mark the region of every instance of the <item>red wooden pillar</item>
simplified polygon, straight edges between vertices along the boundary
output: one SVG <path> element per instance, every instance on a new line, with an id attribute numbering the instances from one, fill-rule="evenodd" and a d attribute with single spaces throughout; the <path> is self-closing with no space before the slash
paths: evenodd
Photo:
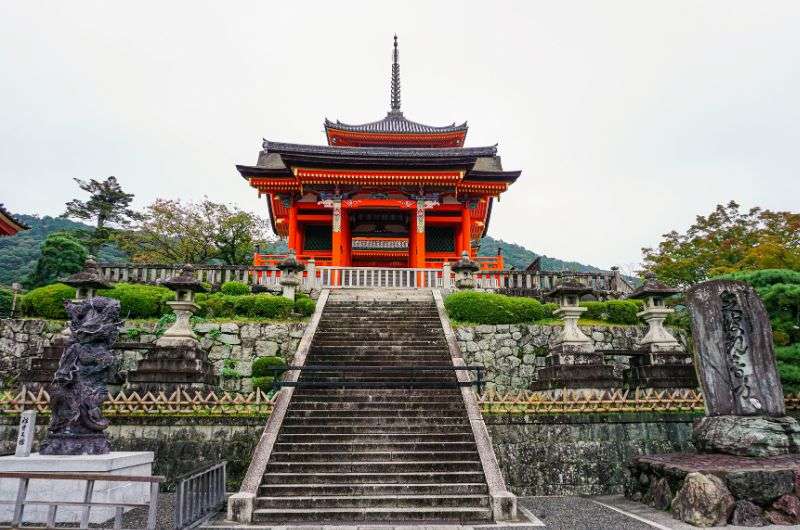
<path id="1" fill-rule="evenodd" d="M 413 254 L 411 254 L 411 267 L 420 269 L 425 268 L 426 264 L 425 231 L 425 209 L 423 200 L 417 200 L 415 215 L 412 224 L 411 237 L 413 240 Z M 420 272 L 416 273 L 417 285 L 421 286 L 424 279 L 424 274 Z"/>
<path id="2" fill-rule="evenodd" d="M 297 206 L 293 201 L 289 208 L 288 223 L 289 223 L 288 230 L 288 247 L 294 250 L 298 254 L 300 254 L 302 249 L 299 246 L 299 231 Z"/>
<path id="3" fill-rule="evenodd" d="M 461 217 L 461 242 L 459 252 L 459 254 L 466 251 L 469 256 L 471 256 L 471 217 L 468 204 L 464 204 Z"/>
<path id="4" fill-rule="evenodd" d="M 344 237 L 342 229 L 342 215 L 341 200 L 333 200 L 332 227 L 332 266 L 344 266 Z"/>

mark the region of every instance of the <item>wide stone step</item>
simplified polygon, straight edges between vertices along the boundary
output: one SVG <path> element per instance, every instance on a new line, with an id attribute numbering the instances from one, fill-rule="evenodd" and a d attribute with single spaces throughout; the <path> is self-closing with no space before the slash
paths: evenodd
<path id="1" fill-rule="evenodd" d="M 488 493 L 488 487 L 485 482 L 465 483 L 452 484 L 440 483 L 413 483 L 391 484 L 369 483 L 365 484 L 349 483 L 339 484 L 335 483 L 325 484 L 262 484 L 258 490 L 261 495 L 267 497 L 306 496 L 340 495 L 345 496 L 360 495 L 364 496 L 377 495 L 476 495 Z"/>
<path id="2" fill-rule="evenodd" d="M 393 425 L 371 424 L 347 424 L 341 425 L 324 425 L 325 433 L 334 434 L 391 434 L 395 435 L 404 434 L 453 434 L 472 433 L 468 425 L 456 424 L 433 424 L 417 425 L 399 424 Z M 282 434 L 309 434 L 320 433 L 321 425 L 301 423 L 296 425 L 283 425 Z"/>
<path id="3" fill-rule="evenodd" d="M 285 452 L 279 451 L 272 454 L 271 463 L 303 462 L 314 463 L 327 463 L 341 459 L 350 462 L 419 462 L 424 461 L 453 462 L 464 462 L 468 461 L 479 462 L 479 457 L 477 451 L 353 451 L 334 456 L 331 452 L 307 452 L 295 451 Z"/>
<path id="4" fill-rule="evenodd" d="M 395 484 L 418 483 L 478 483 L 485 482 L 484 476 L 482 471 L 439 471 L 423 472 L 417 471 L 395 472 L 346 472 L 316 472 L 312 473 L 280 472 L 269 472 L 264 474 L 264 484 Z"/>
<path id="5" fill-rule="evenodd" d="M 338 410 L 329 408 L 325 409 L 307 408 L 300 409 L 296 408 L 290 408 L 287 413 L 287 418 L 319 418 L 321 419 L 328 418 L 388 417 L 405 418 L 414 418 L 435 416 L 437 417 L 466 418 L 466 410 L 456 408 L 432 407 L 430 406 L 426 408 L 406 409 L 364 408 Z"/>
<path id="6" fill-rule="evenodd" d="M 323 346 L 334 347 L 334 346 L 347 348 L 355 346 L 362 348 L 371 347 L 379 349 L 396 346 L 396 347 L 405 349 L 417 346 L 430 347 L 435 347 L 447 346 L 443 338 L 435 338 L 427 339 L 418 337 L 412 340 L 394 339 L 390 338 L 384 339 L 364 339 L 356 341 L 348 338 L 339 339 L 327 338 L 318 340 L 314 339 L 313 345 L 317 347 Z"/>
<path id="7" fill-rule="evenodd" d="M 275 444 L 275 451 L 279 453 L 289 453 L 293 452 L 306 453 L 342 453 L 387 451 L 408 452 L 418 451 L 422 452 L 429 451 L 451 451 L 456 452 L 475 451 L 477 447 L 474 442 L 448 442 L 444 441 L 436 442 L 413 441 L 411 442 L 367 442 L 333 443 L 320 442 L 316 443 L 285 443 L 279 442 Z"/>
<path id="8" fill-rule="evenodd" d="M 289 444 L 298 443 L 312 443 L 317 444 L 332 443 L 343 444 L 376 443 L 439 443 L 443 442 L 456 443 L 474 442 L 472 431 L 453 432 L 452 430 L 437 433 L 428 431 L 413 433 L 400 433 L 396 432 L 382 433 L 373 432 L 349 433 L 326 432 L 322 434 L 316 428 L 314 432 L 297 433 L 281 431 L 276 442 Z"/>
<path id="9" fill-rule="evenodd" d="M 279 523 L 330 522 L 357 522 L 370 523 L 402 521 L 408 523 L 416 522 L 425 523 L 430 521 L 460 523 L 487 521 L 491 519 L 492 513 L 491 509 L 468 507 L 463 508 L 427 507 L 413 507 L 409 508 L 337 508 L 259 509 L 253 511 L 253 521 L 257 523 L 275 522 Z"/>
<path id="10" fill-rule="evenodd" d="M 300 380 L 300 384 L 309 383 L 373 383 L 377 384 L 386 383 L 390 383 L 397 387 L 400 383 L 407 383 L 410 385 L 416 383 L 429 383 L 431 384 L 440 383 L 444 386 L 451 385 L 456 382 L 455 376 L 451 373 L 438 375 L 428 375 L 423 372 L 422 375 L 408 374 L 370 374 L 351 372 L 344 372 L 340 373 L 331 373 L 331 375 L 317 374 L 303 376 Z"/>
<path id="11" fill-rule="evenodd" d="M 284 418 L 283 427 L 306 426 L 324 426 L 328 427 L 351 426 L 357 427 L 368 426 L 375 426 L 384 428 L 396 426 L 401 427 L 434 426 L 459 426 L 468 425 L 469 421 L 466 416 L 412 416 L 408 417 L 390 416 L 377 416 L 355 415 L 343 417 L 328 416 L 306 417 L 298 417 L 291 415 Z"/>
<path id="12" fill-rule="evenodd" d="M 322 388 L 318 389 L 299 389 L 292 395 L 292 401 L 314 400 L 325 401 L 350 401 L 354 402 L 365 401 L 369 402 L 388 401 L 401 401 L 413 402 L 429 400 L 438 401 L 461 400 L 461 392 L 457 389 L 439 389 L 435 388 L 429 389 L 348 389 Z"/>
<path id="13" fill-rule="evenodd" d="M 489 508 L 489 495 L 472 494 L 460 495 L 434 494 L 436 495 L 373 495 L 367 496 L 357 495 L 343 496 L 316 495 L 287 497 L 280 496 L 274 497 L 258 497 L 255 501 L 255 509 L 277 509 L 281 508 L 290 509 L 313 508 L 319 509 L 334 508 L 351 508 L 376 509 L 426 507 L 446 507 L 450 508 L 463 507 L 476 507 Z"/>

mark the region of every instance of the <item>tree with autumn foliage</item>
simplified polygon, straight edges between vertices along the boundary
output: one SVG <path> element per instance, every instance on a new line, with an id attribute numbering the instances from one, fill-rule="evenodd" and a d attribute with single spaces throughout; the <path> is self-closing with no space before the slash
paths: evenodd
<path id="1" fill-rule="evenodd" d="M 181 264 L 185 263 L 200 264 L 214 262 L 234 265 L 251 264 L 255 244 L 269 240 L 268 224 L 266 220 L 254 214 L 226 205 L 205 200 L 199 203 L 183 203 L 178 200 L 158 199 L 142 213 L 140 222 L 127 231 L 120 231 L 115 238 L 118 245 L 130 255 L 132 261 L 136 263 L 166 263 Z"/>
<path id="2" fill-rule="evenodd" d="M 684 233 L 673 231 L 663 235 L 663 240 L 656 249 L 643 248 L 643 269 L 655 273 L 663 282 L 683 287 L 721 275 L 741 271 L 751 271 L 763 269 L 779 269 L 800 270 L 800 213 L 765 210 L 758 207 L 743 211 L 738 203 L 732 201 L 725 205 L 718 205 L 708 216 L 698 216 L 695 223 Z"/>

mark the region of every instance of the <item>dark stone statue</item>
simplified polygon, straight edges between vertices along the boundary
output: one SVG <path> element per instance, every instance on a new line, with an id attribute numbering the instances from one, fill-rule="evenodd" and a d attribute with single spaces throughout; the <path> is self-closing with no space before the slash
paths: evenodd
<path id="1" fill-rule="evenodd" d="M 62 356 L 50 389 L 50 402 L 52 414 L 47 437 L 40 449 L 40 455 L 93 455 L 110 453 L 111 447 L 104 431 L 110 422 L 102 416 L 102 405 L 107 396 L 106 380 L 117 371 L 118 363 L 110 348 L 118 336 L 121 323 L 119 301 L 103 297 L 94 298 L 65 304 L 70 320 L 71 335 L 67 347 Z"/>

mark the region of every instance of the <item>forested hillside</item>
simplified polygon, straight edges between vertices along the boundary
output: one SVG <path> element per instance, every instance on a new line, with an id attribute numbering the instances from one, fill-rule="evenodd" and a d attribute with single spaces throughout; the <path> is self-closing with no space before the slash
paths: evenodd
<path id="1" fill-rule="evenodd" d="M 524 269 L 539 255 L 532 251 L 518 244 L 510 243 L 487 236 L 481 240 L 480 255 L 495 255 L 499 246 L 501 248 L 507 268 L 513 267 L 517 269 Z M 602 270 L 599 268 L 571 261 L 565 261 L 554 258 L 543 256 L 540 265 L 542 270 L 557 271 L 568 270 L 582 272 L 593 272 Z"/>
<path id="2" fill-rule="evenodd" d="M 15 218 L 29 226 L 30 230 L 23 231 L 12 237 L 0 237 L 0 285 L 10 285 L 14 282 L 22 282 L 27 275 L 33 270 L 40 253 L 40 246 L 47 236 L 53 232 L 64 231 L 84 230 L 89 229 L 87 225 L 66 219 L 47 216 L 42 217 L 22 214 L 15 214 Z M 104 247 L 100 252 L 99 259 L 105 261 L 125 261 L 125 255 L 117 249 L 112 247 Z"/>

